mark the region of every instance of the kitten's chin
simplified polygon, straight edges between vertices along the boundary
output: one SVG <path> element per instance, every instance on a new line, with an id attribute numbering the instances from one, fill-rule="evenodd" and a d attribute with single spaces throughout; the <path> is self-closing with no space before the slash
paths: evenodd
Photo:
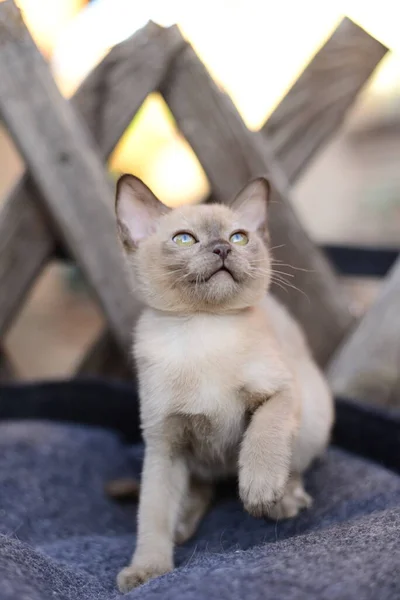
<path id="1" fill-rule="evenodd" d="M 200 300 L 213 304 L 219 304 L 233 300 L 240 294 L 240 287 L 230 272 L 224 269 L 220 269 L 210 276 L 208 280 L 198 285 L 196 289 Z"/>
<path id="2" fill-rule="evenodd" d="M 155 286 L 153 282 L 143 280 L 137 289 L 143 302 L 149 307 L 164 312 L 178 314 L 189 314 L 200 312 L 222 313 L 232 311 L 245 309 L 258 304 L 264 297 L 268 287 L 268 279 L 247 279 L 243 281 L 235 280 L 230 272 L 222 269 L 216 272 L 206 280 L 195 282 L 186 282 L 178 287 L 165 285 L 165 281 Z"/>
<path id="3" fill-rule="evenodd" d="M 144 299 L 144 303 L 150 308 L 167 313 L 179 315 L 188 315 L 201 312 L 221 314 L 248 309 L 260 303 L 266 292 L 261 293 L 250 296 L 246 295 L 224 295 L 220 293 L 216 296 L 206 298 L 192 297 L 186 299 L 181 297 L 178 301 L 165 302 L 155 298 L 150 298 Z"/>
<path id="4" fill-rule="evenodd" d="M 197 287 L 198 301 L 203 303 L 211 309 L 235 310 L 248 308 L 257 304 L 262 300 L 266 293 L 269 286 L 269 279 L 265 277 L 257 279 L 250 279 L 243 274 L 238 274 L 227 269 L 221 269 L 216 272 L 204 283 Z"/>
<path id="5" fill-rule="evenodd" d="M 209 284 L 213 280 L 218 279 L 218 285 L 222 285 L 221 278 L 225 278 L 228 282 L 233 281 L 236 283 L 238 283 L 237 277 L 235 276 L 234 272 L 225 266 L 221 267 L 212 273 L 204 280 L 200 281 L 200 285 L 203 284 Z"/>

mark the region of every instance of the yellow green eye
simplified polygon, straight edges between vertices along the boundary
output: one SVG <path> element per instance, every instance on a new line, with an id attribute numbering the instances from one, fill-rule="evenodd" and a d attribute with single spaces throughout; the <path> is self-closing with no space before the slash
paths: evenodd
<path id="1" fill-rule="evenodd" d="M 190 246 L 196 243 L 196 238 L 195 240 L 194 236 L 189 233 L 185 232 L 182 232 L 177 234 L 172 238 L 174 242 L 175 243 L 180 246 Z"/>
<path id="2" fill-rule="evenodd" d="M 230 240 L 231 243 L 239 245 L 246 245 L 249 241 L 248 237 L 245 233 L 241 232 L 236 232 L 231 235 Z"/>

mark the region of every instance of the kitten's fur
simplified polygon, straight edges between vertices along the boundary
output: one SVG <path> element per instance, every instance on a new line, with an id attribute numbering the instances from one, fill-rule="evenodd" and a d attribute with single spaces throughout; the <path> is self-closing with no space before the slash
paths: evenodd
<path id="1" fill-rule="evenodd" d="M 122 592 L 173 569 L 173 541 L 185 541 L 193 534 L 211 499 L 213 480 L 238 473 L 240 496 L 247 511 L 256 516 L 267 516 L 275 519 L 292 517 L 312 502 L 304 489 L 301 474 L 327 446 L 333 419 L 333 404 L 325 379 L 314 362 L 299 326 L 281 305 L 267 293 L 272 269 L 268 245 L 267 220 L 268 182 L 260 178 L 248 184 L 229 207 L 220 205 L 185 206 L 174 210 L 167 209 L 139 179 L 125 174 L 118 183 L 116 207 L 118 227 L 135 293 L 139 292 L 146 306 L 136 328 L 134 350 L 138 370 L 141 404 L 141 419 L 146 448 L 140 495 L 137 544 L 132 563 L 120 572 L 117 583 Z M 192 233 L 198 242 L 188 247 L 178 246 L 172 239 L 181 231 Z M 230 236 L 237 231 L 247 232 L 249 242 L 245 245 L 230 244 Z"/>

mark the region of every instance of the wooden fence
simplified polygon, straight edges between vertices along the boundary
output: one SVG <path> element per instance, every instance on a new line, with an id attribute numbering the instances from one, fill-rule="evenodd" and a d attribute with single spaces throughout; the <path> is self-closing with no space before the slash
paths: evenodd
<path id="1" fill-rule="evenodd" d="M 399 285 L 400 266 L 396 267 L 375 306 L 357 326 L 331 264 L 304 231 L 291 205 L 290 189 L 318 151 L 337 130 L 361 89 L 388 50 L 346 17 L 320 50 L 259 132 L 249 132 L 229 97 L 215 84 L 202 63 L 176 27 L 163 28 L 151 23 L 114 48 L 89 75 L 69 102 L 60 95 L 48 67 L 35 45 L 13 1 L 0 2 L 0 113 L 25 162 L 26 171 L 16 184 L 0 212 L 0 337 L 4 335 L 24 302 L 33 283 L 53 256 L 57 245 L 62 244 L 80 267 L 103 309 L 108 326 L 80 366 L 79 372 L 125 374 L 132 326 L 140 307 L 131 303 L 114 228 L 112 192 L 104 163 L 148 95 L 155 91 L 160 92 L 174 115 L 177 125 L 194 150 L 209 180 L 213 196 L 205 201 L 229 202 L 236 191 L 253 176 L 264 175 L 270 177 L 276 202 L 271 203 L 271 233 L 273 246 L 281 246 L 276 257 L 302 270 L 296 271 L 296 284 L 305 295 L 283 294 L 278 287 L 274 291 L 303 324 L 318 362 L 325 366 L 331 361 L 330 373 L 333 384 L 340 392 L 354 394 L 354 373 L 357 380 L 369 369 L 372 358 L 365 343 Z M 13 378 L 13 365 L 0 348 L 0 378 Z"/>

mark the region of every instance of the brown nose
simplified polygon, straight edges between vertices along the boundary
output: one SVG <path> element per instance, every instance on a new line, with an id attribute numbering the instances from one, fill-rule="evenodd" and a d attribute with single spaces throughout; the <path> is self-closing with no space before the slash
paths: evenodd
<path id="1" fill-rule="evenodd" d="M 215 245 L 213 249 L 213 253 L 217 254 L 223 260 L 225 260 L 227 256 L 231 251 L 230 245 L 227 243 L 219 243 Z"/>

